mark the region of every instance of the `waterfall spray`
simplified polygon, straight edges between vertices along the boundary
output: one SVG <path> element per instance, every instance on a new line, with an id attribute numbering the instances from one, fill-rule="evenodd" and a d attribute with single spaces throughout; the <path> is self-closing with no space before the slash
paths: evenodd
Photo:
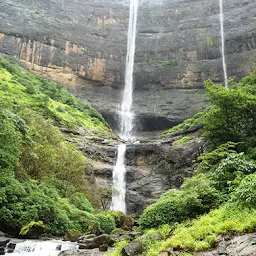
<path id="1" fill-rule="evenodd" d="M 228 88 L 227 75 L 226 59 L 225 56 L 225 40 L 224 25 L 224 21 L 223 4 L 223 0 L 219 0 L 220 14 L 221 33 L 221 37 L 222 51 L 223 70 L 224 73 L 225 87 Z"/>
<path id="2" fill-rule="evenodd" d="M 127 46 L 126 66 L 125 79 L 125 85 L 124 89 L 122 102 L 120 116 L 120 137 L 127 141 L 133 141 L 132 135 L 133 123 L 134 115 L 132 110 L 133 96 L 133 80 L 134 64 L 135 50 L 136 32 L 137 22 L 138 4 L 139 0 L 130 0 L 130 7 L 129 24 Z M 125 163 L 126 143 L 118 146 L 117 160 L 116 165 L 114 169 L 113 176 L 113 190 L 111 210 L 120 211 L 126 213 L 125 195 L 126 193 L 125 175 L 126 173 Z"/>

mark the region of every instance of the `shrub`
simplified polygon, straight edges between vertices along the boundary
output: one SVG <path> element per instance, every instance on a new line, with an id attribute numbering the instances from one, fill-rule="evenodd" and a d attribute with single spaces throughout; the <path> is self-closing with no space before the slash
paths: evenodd
<path id="1" fill-rule="evenodd" d="M 212 105 L 207 112 L 202 121 L 204 128 L 204 135 L 212 147 L 213 148 L 229 141 L 236 142 L 246 142 L 251 145 L 255 145 L 256 129 L 256 96 L 255 84 L 253 86 L 245 84 L 245 81 L 253 81 L 245 78 L 243 82 L 234 85 L 228 89 L 219 84 L 215 85 L 210 81 L 206 82 L 205 86 L 206 88 L 208 97 Z M 253 73 L 251 76 L 255 76 Z"/>
<path id="2" fill-rule="evenodd" d="M 105 215 L 100 213 L 101 214 L 97 214 L 95 215 L 96 221 L 98 221 L 100 224 L 100 228 L 105 232 L 109 234 L 113 230 L 114 230 L 116 226 L 115 225 L 114 219 L 112 217 L 108 216 Z"/>
<path id="3" fill-rule="evenodd" d="M 209 152 L 201 154 L 198 158 L 197 161 L 200 162 L 196 164 L 197 171 L 205 173 L 215 169 L 219 165 L 220 161 L 226 158 L 232 153 L 236 153 L 235 146 L 236 148 L 237 143 L 229 142 L 228 142 L 219 146 L 215 149 Z"/>
<path id="4" fill-rule="evenodd" d="M 228 192 L 230 187 L 232 184 L 231 182 L 240 174 L 246 174 L 244 175 L 250 174 L 256 171 L 256 163 L 252 161 L 246 159 L 244 153 L 241 153 L 237 154 L 231 153 L 226 159 L 222 160 L 218 167 L 214 170 L 209 171 L 209 176 L 213 181 L 214 186 L 218 189 L 225 192 Z"/>
<path id="5" fill-rule="evenodd" d="M 235 202 L 244 207 L 252 207 L 254 208 L 256 204 L 256 175 L 255 173 L 246 176 L 241 179 L 242 178 L 238 178 L 235 182 L 235 185 L 237 182 L 237 186 L 235 189 L 231 194 L 231 202 Z"/>
<path id="6" fill-rule="evenodd" d="M 164 224 L 168 224 L 172 225 L 177 222 L 180 222 L 206 212 L 219 204 L 219 194 L 216 189 L 212 186 L 210 181 L 205 174 L 200 174 L 190 179 L 186 179 L 182 187 L 182 191 L 175 190 L 171 190 L 167 192 L 161 197 L 159 201 L 152 205 L 146 208 L 140 218 L 140 224 L 142 229 L 146 229 L 159 226 Z"/>
<path id="7" fill-rule="evenodd" d="M 83 211 L 92 212 L 93 210 L 93 209 L 90 202 L 89 201 L 85 196 L 83 193 L 76 192 L 76 193 L 70 196 L 70 202 L 74 205 L 79 209 Z"/>
<path id="8" fill-rule="evenodd" d="M 124 225 L 123 224 L 125 217 L 124 213 L 116 211 L 109 210 L 102 213 L 108 216 L 110 216 L 114 219 L 116 227 L 119 228 L 120 228 Z"/>
<path id="9" fill-rule="evenodd" d="M 175 195 L 173 196 L 164 198 L 146 208 L 140 218 L 139 222 L 142 229 L 148 229 L 153 227 L 157 227 L 164 224 L 172 224 L 176 222 L 179 222 L 187 218 L 186 205 L 187 202 L 180 196 Z"/>

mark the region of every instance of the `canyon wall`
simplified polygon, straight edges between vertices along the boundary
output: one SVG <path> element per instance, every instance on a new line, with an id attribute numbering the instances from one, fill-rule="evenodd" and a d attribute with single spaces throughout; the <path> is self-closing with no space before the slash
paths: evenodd
<path id="1" fill-rule="evenodd" d="M 129 0 L 5 0 L 0 2 L 0 52 L 14 57 L 21 60 L 31 69 L 39 73 L 49 75 L 54 79 L 68 85 L 75 84 L 73 92 L 83 100 L 89 102 L 103 114 L 113 127 L 117 127 L 117 111 L 120 101 L 120 90 L 123 86 L 125 66 L 126 46 L 129 12 Z M 223 76 L 221 54 L 219 11 L 218 0 L 141 0 L 139 10 L 136 53 L 134 106 L 138 130 L 160 130 L 176 124 L 189 117 L 206 106 L 207 102 L 203 94 L 203 81 L 209 78 L 216 82 L 223 82 Z M 226 44 L 228 75 L 237 79 L 252 72 L 256 67 L 256 6 L 254 0 L 224 0 Z"/>

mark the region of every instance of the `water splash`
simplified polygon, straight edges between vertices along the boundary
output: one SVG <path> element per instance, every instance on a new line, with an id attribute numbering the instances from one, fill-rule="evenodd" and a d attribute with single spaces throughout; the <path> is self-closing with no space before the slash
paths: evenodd
<path id="1" fill-rule="evenodd" d="M 223 0 L 219 0 L 220 14 L 221 33 L 221 37 L 222 51 L 223 70 L 224 73 L 225 87 L 228 88 L 227 75 L 226 59 L 225 56 L 225 41 L 224 24 L 224 19 L 223 4 Z"/>
<path id="2" fill-rule="evenodd" d="M 138 6 L 139 0 L 130 0 L 130 7 L 129 26 L 128 33 L 127 50 L 126 63 L 125 82 L 125 86 L 123 94 L 120 117 L 120 137 L 127 141 L 133 141 L 132 133 L 133 127 L 134 114 L 132 110 L 133 98 L 133 82 L 134 62 L 136 42 L 136 30 L 137 24 Z M 125 197 L 126 191 L 125 176 L 126 172 L 125 163 L 126 144 L 122 144 L 118 146 L 117 159 L 116 165 L 114 169 L 113 176 L 113 190 L 111 210 L 120 211 L 126 214 L 126 208 Z"/>
<path id="3" fill-rule="evenodd" d="M 7 253 L 7 255 L 14 256 L 57 256 L 62 251 L 70 250 L 74 250 L 78 249 L 78 245 L 74 244 L 75 243 L 65 242 L 56 240 L 54 241 L 26 241 L 18 243 L 16 245 L 15 249 L 13 253 Z"/>

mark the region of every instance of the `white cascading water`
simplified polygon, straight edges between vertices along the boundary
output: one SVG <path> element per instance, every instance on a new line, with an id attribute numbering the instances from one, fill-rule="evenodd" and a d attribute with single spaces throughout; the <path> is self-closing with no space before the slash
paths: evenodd
<path id="1" fill-rule="evenodd" d="M 131 141 L 135 138 L 132 137 L 133 122 L 134 116 L 132 109 L 133 97 L 133 80 L 134 62 L 135 52 L 136 32 L 137 22 L 138 6 L 139 0 L 130 0 L 130 7 L 129 26 L 128 33 L 127 50 L 126 63 L 125 82 L 125 86 L 123 94 L 120 116 L 120 137 L 127 141 Z M 122 144 L 118 146 L 117 159 L 113 174 L 113 190 L 111 210 L 120 211 L 126 214 L 126 207 L 125 198 L 126 192 L 125 175 L 126 173 L 125 162 L 126 144 Z"/>
<path id="2" fill-rule="evenodd" d="M 72 250 L 78 249 L 78 245 L 77 245 L 73 243 L 60 241 L 56 240 L 52 241 L 34 241 L 30 240 L 32 241 L 26 241 L 18 243 L 16 245 L 15 249 L 13 253 L 8 253 L 5 255 L 16 256 L 58 256 L 61 251 Z"/>
<path id="3" fill-rule="evenodd" d="M 219 0 L 220 13 L 220 17 L 221 33 L 221 37 L 222 51 L 222 55 L 223 67 L 225 87 L 228 88 L 227 75 L 226 59 L 225 56 L 225 41 L 224 24 L 224 19 L 223 4 L 223 0 Z"/>

